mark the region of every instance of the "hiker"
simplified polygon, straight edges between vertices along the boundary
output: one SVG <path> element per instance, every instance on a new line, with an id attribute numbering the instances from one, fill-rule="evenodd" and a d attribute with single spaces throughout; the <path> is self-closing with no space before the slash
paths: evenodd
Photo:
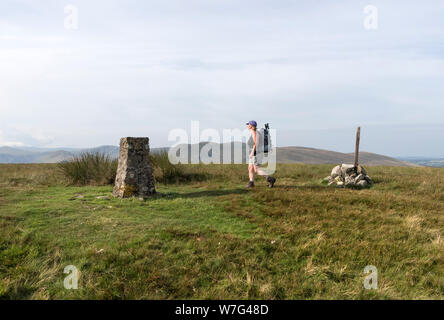
<path id="1" fill-rule="evenodd" d="M 256 173 L 260 175 L 265 177 L 269 188 L 273 188 L 276 179 L 270 176 L 268 176 L 260 166 L 264 156 L 263 148 L 259 148 L 261 140 L 260 134 L 257 130 L 257 122 L 253 120 L 246 123 L 251 133 L 251 135 L 247 143 L 250 151 L 249 156 L 249 164 L 248 168 L 249 174 L 249 184 L 245 187 L 250 188 L 254 187 L 254 174 Z"/>

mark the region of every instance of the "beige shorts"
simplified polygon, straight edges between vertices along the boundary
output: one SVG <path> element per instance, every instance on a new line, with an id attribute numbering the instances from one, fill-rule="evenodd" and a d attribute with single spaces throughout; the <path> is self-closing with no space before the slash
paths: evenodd
<path id="1" fill-rule="evenodd" d="M 250 158 L 249 159 L 249 164 L 255 165 L 256 166 L 260 166 L 262 162 L 263 159 L 263 155 L 262 157 L 259 153 L 259 155 L 254 156 Z"/>

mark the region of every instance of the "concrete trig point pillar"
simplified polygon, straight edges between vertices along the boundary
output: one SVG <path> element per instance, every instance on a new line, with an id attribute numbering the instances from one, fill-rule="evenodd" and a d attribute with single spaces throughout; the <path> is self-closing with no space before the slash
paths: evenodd
<path id="1" fill-rule="evenodd" d="M 141 138 L 127 137 L 120 140 L 120 150 L 118 162 L 118 166 L 113 194 L 115 197 L 127 197 L 136 196 L 146 198 L 155 193 L 155 185 L 149 158 L 149 138 Z"/>

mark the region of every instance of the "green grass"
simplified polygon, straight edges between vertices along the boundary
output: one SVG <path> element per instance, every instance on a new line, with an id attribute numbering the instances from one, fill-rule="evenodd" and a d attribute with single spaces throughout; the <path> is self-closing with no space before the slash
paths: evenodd
<path id="1" fill-rule="evenodd" d="M 247 171 L 245 165 L 195 165 L 184 168 L 187 174 L 198 177 L 197 181 L 156 185 L 159 194 L 148 200 L 118 199 L 111 197 L 112 186 L 70 186 L 54 165 L 0 165 L 0 298 L 5 299 L 414 299 L 444 299 L 444 169 L 369 167 L 368 172 L 376 184 L 371 189 L 359 190 L 329 188 L 321 184 L 321 179 L 328 175 L 333 165 L 279 165 L 276 176 L 278 180 L 275 189 L 267 189 L 264 181 L 259 178 L 255 190 L 245 190 Z M 78 291 L 63 288 L 63 268 L 74 264 L 81 272 Z M 379 271 L 378 290 L 366 290 L 363 286 L 365 265 L 375 265 Z"/>

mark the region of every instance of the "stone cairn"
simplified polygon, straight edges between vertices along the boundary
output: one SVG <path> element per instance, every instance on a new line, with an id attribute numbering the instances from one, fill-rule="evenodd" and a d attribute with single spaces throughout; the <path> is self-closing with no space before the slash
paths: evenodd
<path id="1" fill-rule="evenodd" d="M 156 192 L 152 170 L 149 159 L 149 138 L 141 138 L 127 137 L 120 140 L 120 151 L 118 161 L 118 167 L 113 191 L 113 195 L 117 197 L 128 197 L 137 196 L 143 198 L 147 198 Z"/>
<path id="2" fill-rule="evenodd" d="M 368 175 L 364 168 L 360 165 L 356 166 L 349 164 L 343 164 L 337 166 L 332 170 L 331 175 L 325 178 L 324 181 L 328 183 L 329 186 L 334 185 L 341 187 L 360 187 L 362 188 L 371 186 L 373 183 L 372 179 Z"/>

